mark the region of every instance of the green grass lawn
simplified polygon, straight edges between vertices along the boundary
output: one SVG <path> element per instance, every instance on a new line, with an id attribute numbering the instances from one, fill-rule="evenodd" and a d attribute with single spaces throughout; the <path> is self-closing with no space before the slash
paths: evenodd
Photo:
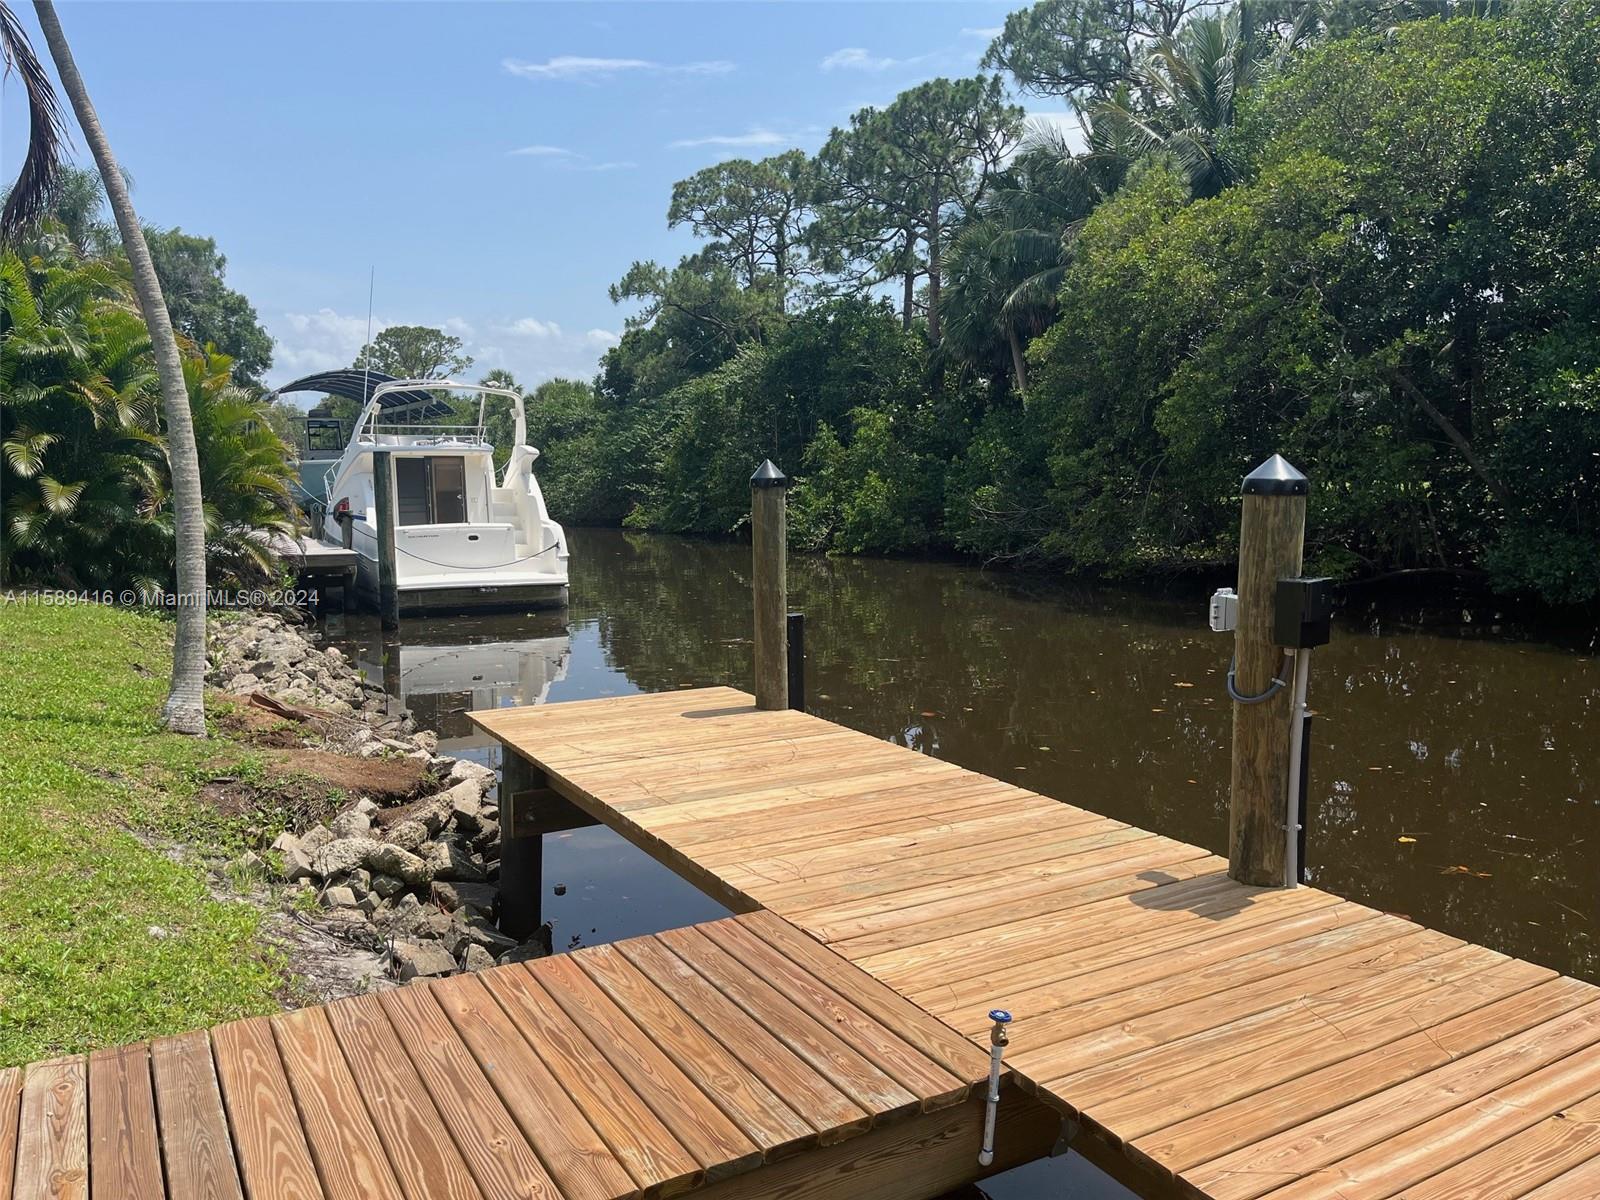
<path id="1" fill-rule="evenodd" d="M 0 1066 L 203 1026 L 240 1015 L 273 1011 L 284 980 L 281 957 L 258 944 L 260 914 L 249 904 L 216 900 L 196 856 L 173 849 L 176 843 L 204 849 L 208 857 L 240 852 L 242 829 L 195 801 L 198 785 L 213 774 L 251 770 L 249 753 L 229 740 L 188 738 L 162 732 L 157 720 L 170 669 L 171 624 L 162 618 L 97 606 L 49 607 L 0 600 Z"/>

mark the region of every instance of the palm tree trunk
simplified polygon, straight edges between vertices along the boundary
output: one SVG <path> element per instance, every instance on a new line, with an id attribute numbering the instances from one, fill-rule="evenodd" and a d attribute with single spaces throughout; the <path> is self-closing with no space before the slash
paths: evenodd
<path id="1" fill-rule="evenodd" d="M 1015 388 L 1019 395 L 1025 392 L 1027 387 L 1026 367 L 1025 356 L 1021 342 L 1014 326 L 1008 322 L 1006 329 L 1013 367 Z"/>
<path id="2" fill-rule="evenodd" d="M 206 663 L 206 552 L 199 463 L 180 355 L 154 266 L 124 180 L 70 50 L 51 0 L 34 0 L 37 17 L 61 81 L 101 175 L 131 269 L 135 291 L 149 332 L 162 391 L 174 512 L 178 603 L 172 681 L 162 715 L 169 730 L 196 735 L 204 735 L 204 679 Z"/>

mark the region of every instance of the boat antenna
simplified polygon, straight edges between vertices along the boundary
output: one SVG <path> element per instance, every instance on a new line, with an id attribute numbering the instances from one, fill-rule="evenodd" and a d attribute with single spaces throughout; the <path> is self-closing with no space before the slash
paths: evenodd
<path id="1" fill-rule="evenodd" d="M 372 340 L 373 302 L 375 278 L 375 263 L 369 269 L 369 304 L 366 329 L 366 339 L 364 347 L 363 400 L 363 407 L 371 400 L 370 379 L 370 359 Z"/>

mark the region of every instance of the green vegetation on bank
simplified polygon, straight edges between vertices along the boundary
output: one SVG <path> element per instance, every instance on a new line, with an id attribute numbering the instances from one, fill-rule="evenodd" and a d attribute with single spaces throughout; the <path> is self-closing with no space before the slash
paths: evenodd
<path id="1" fill-rule="evenodd" d="M 250 770 L 247 754 L 226 739 L 200 740 L 162 731 L 157 720 L 170 667 L 171 624 L 160 618 L 101 606 L 47 607 L 19 601 L 0 601 L 0 868 L 0 1066 L 197 1027 L 242 1015 L 276 1011 L 275 993 L 283 986 L 282 963 L 259 941 L 260 914 L 253 906 L 213 896 L 204 867 L 173 848 L 180 843 L 231 852 L 242 848 L 242 831 L 195 799 L 200 784 L 213 776 Z"/>
<path id="2" fill-rule="evenodd" d="M 6 583 L 69 588 L 170 587 L 175 577 L 172 484 L 158 379 L 148 333 L 130 291 L 127 262 L 90 235 L 73 235 L 66 223 L 54 222 L 27 247 L 0 250 L 0 519 L 0 576 Z M 282 569 L 261 534 L 294 528 L 288 446 L 273 429 L 268 407 L 237 381 L 240 365 L 214 343 L 184 339 L 180 343 L 203 488 L 208 574 L 213 587 L 251 586 L 270 581 Z M 251 356 L 265 352 L 237 328 L 230 340 Z M 192 304 L 199 287 L 173 294 Z M 192 318 L 196 330 L 210 328 L 209 319 Z M 171 246 L 167 235 L 156 235 L 158 245 Z M 196 251 L 203 262 L 209 241 Z"/>
<path id="3" fill-rule="evenodd" d="M 536 392 L 529 425 L 552 510 L 563 520 L 720 535 L 742 527 L 750 468 L 768 454 L 795 477 L 793 533 L 801 546 L 848 552 L 951 551 L 1117 576 L 1202 568 L 1233 560 L 1240 474 L 1280 450 L 1314 477 L 1308 552 L 1314 568 L 1347 577 L 1420 569 L 1484 577 L 1495 588 L 1568 604 L 1600 597 L 1600 2 L 1528 0 L 1515 4 L 1244 3 L 1227 10 L 1173 3 L 1046 0 L 1009 17 L 986 59 L 1024 91 L 1061 100 L 1083 116 L 1082 143 L 1027 129 L 991 80 L 932 81 L 852 118 L 817 155 L 723 162 L 676 186 L 667 217 L 705 240 L 676 267 L 637 262 L 612 294 L 640 307 L 591 388 L 560 380 Z"/>

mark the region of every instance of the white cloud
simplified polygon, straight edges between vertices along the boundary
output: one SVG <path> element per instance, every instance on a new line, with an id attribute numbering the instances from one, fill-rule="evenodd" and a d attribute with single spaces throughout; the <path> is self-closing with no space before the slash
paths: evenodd
<path id="1" fill-rule="evenodd" d="M 1003 27 L 998 26 L 994 27 L 981 27 L 975 28 L 971 27 L 963 28 L 960 32 L 964 36 L 987 40 L 992 40 L 1000 36 L 1003 31 Z"/>
<path id="2" fill-rule="evenodd" d="M 597 347 L 608 348 L 619 344 L 621 339 L 619 335 L 611 331 L 597 328 L 588 331 L 584 336 L 585 341 Z"/>
<path id="3" fill-rule="evenodd" d="M 275 339 L 273 375 L 283 382 L 306 374 L 349 367 L 359 354 L 366 340 L 367 316 L 341 315 L 328 307 L 310 313 L 288 312 L 267 323 Z M 374 336 L 393 322 L 374 317 L 371 324 Z"/>
<path id="4" fill-rule="evenodd" d="M 638 165 L 632 161 L 594 161 L 584 154 L 562 147 L 547 145 L 531 145 L 507 151 L 507 155 L 534 158 L 546 163 L 553 168 L 568 171 L 597 172 L 632 169 Z"/>
<path id="5" fill-rule="evenodd" d="M 505 331 L 518 336 L 546 339 L 560 337 L 562 333 L 560 326 L 554 322 L 547 322 L 531 317 L 525 317 L 514 321 L 505 327 Z"/>
<path id="6" fill-rule="evenodd" d="M 837 50 L 823 58 L 820 63 L 820 69 L 827 73 L 836 70 L 851 70 L 869 72 L 881 72 L 894 67 L 911 65 L 924 61 L 929 55 L 900 59 L 887 56 L 875 55 L 860 47 L 849 47 Z"/>
<path id="7" fill-rule="evenodd" d="M 504 59 L 502 65 L 507 72 L 524 78 L 570 81 L 588 81 L 612 78 L 623 73 L 640 73 L 704 75 L 727 74 L 735 69 L 735 63 L 723 60 L 716 60 L 671 64 L 636 58 L 611 58 L 568 55 L 560 55 L 539 63 L 511 58 Z"/>
<path id="8" fill-rule="evenodd" d="M 709 146 L 728 147 L 759 147 L 792 144 L 795 139 L 767 128 L 756 127 L 742 134 L 726 135 L 713 135 L 675 140 L 669 144 L 670 148 L 688 148 Z"/>

